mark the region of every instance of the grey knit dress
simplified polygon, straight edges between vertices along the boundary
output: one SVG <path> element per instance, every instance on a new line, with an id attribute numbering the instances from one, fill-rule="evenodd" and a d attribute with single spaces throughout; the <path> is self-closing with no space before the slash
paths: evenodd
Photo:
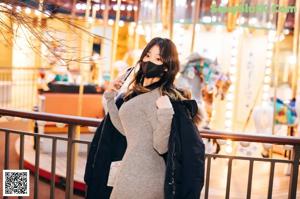
<path id="1" fill-rule="evenodd" d="M 119 111 L 117 108 L 114 99 L 116 92 L 109 92 L 107 91 L 103 94 L 107 101 L 107 107 L 113 124 L 122 134 L 126 136 L 127 144 L 127 148 L 124 156 L 122 160 L 122 165 L 116 178 L 116 180 L 110 199 L 164 199 L 164 192 L 165 164 L 163 158 L 158 155 L 167 152 L 169 138 L 172 119 L 174 112 L 172 108 L 157 109 L 156 105 L 156 101 L 160 96 L 159 88 L 156 88 L 148 92 L 138 95 L 123 103 Z"/>

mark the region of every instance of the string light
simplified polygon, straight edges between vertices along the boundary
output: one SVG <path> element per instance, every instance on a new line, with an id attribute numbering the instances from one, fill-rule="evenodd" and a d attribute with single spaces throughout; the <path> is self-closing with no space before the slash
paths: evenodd
<path id="1" fill-rule="evenodd" d="M 35 14 L 36 16 L 40 16 L 41 14 L 41 12 L 37 10 L 35 10 Z"/>
<path id="2" fill-rule="evenodd" d="M 88 23 L 92 23 L 94 21 L 92 17 L 88 17 Z"/>
<path id="3" fill-rule="evenodd" d="M 120 10 L 123 11 L 127 8 L 126 7 L 123 3 L 120 7 Z"/>
<path id="4" fill-rule="evenodd" d="M 123 20 L 120 20 L 118 25 L 121 27 L 123 27 L 125 24 Z"/>
<path id="5" fill-rule="evenodd" d="M 264 76 L 262 100 L 263 104 L 265 104 L 269 101 L 269 97 L 271 78 L 271 72 L 272 72 L 271 68 L 273 52 L 274 43 L 276 40 L 276 32 L 274 31 L 269 31 L 268 37 L 268 41 L 266 51 L 266 61 L 264 73 L 266 75 Z"/>
<path id="6" fill-rule="evenodd" d="M 17 5 L 16 10 L 17 13 L 21 12 L 21 10 L 22 10 L 20 6 L 18 6 Z"/>
<path id="7" fill-rule="evenodd" d="M 31 14 L 31 9 L 27 7 L 26 9 L 25 7 L 25 13 L 27 14 Z"/>
<path id="8" fill-rule="evenodd" d="M 108 21 L 108 25 L 113 25 L 114 24 L 114 20 L 113 19 L 109 19 Z"/>
<path id="9" fill-rule="evenodd" d="M 77 10 L 81 10 L 82 9 L 82 5 L 79 3 L 77 3 L 75 7 Z"/>
<path id="10" fill-rule="evenodd" d="M 113 8 L 114 11 L 117 11 L 119 9 L 118 5 L 114 5 Z"/>
<path id="11" fill-rule="evenodd" d="M 94 6 L 93 4 L 93 9 L 97 11 L 101 10 L 100 9 L 100 5 L 99 4 L 95 4 Z"/>
<path id="12" fill-rule="evenodd" d="M 292 55 L 288 57 L 288 63 L 291 65 L 295 65 L 297 63 L 297 59 L 295 55 Z"/>
<path id="13" fill-rule="evenodd" d="M 87 9 L 87 5 L 85 4 L 81 4 L 81 8 L 82 10 L 86 10 Z"/>
<path id="14" fill-rule="evenodd" d="M 232 122 L 234 102 L 235 95 L 234 93 L 235 89 L 235 85 L 234 84 L 236 80 L 237 66 L 238 45 L 239 43 L 238 38 L 242 32 L 244 30 L 242 29 L 237 29 L 233 34 L 232 46 L 231 51 L 231 56 L 229 72 L 231 83 L 232 81 L 232 85 L 230 87 L 226 96 L 227 103 L 226 103 L 225 122 L 225 129 L 227 130 L 231 130 L 232 128 Z M 232 150 L 231 147 L 230 150 Z"/>
<path id="15" fill-rule="evenodd" d="M 203 23 L 211 23 L 212 19 L 210 16 L 204 16 L 202 19 Z"/>
<path id="16" fill-rule="evenodd" d="M 127 7 L 127 11 L 132 11 L 133 10 L 133 6 L 132 5 L 128 5 Z"/>

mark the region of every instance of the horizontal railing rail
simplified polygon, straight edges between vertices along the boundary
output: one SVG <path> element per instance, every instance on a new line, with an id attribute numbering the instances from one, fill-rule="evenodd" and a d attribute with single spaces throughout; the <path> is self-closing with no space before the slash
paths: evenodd
<path id="1" fill-rule="evenodd" d="M 17 110 L 11 109 L 1 109 L 0 107 L 0 116 L 7 116 L 24 118 L 29 119 L 44 121 L 47 121 L 61 123 L 85 126 L 97 127 L 100 123 L 101 119 L 83 117 L 59 114 L 55 114 L 42 112 L 24 111 Z"/>
<path id="2" fill-rule="evenodd" d="M 39 71 L 44 70 L 51 70 L 51 68 L 49 67 L 40 68 L 34 67 L 10 67 L 4 66 L 6 67 L 0 67 L 0 71 L 5 70 L 11 70 L 9 71 L 16 70 L 24 70 L 24 71 L 28 70 L 32 71 L 33 70 Z"/>
<path id="3" fill-rule="evenodd" d="M 86 140 L 76 139 L 76 130 L 77 126 L 86 126 L 97 127 L 101 123 L 101 119 L 90 118 L 57 114 L 38 112 L 23 111 L 11 109 L 2 109 L 0 111 L 0 116 L 5 116 L 23 118 L 41 121 L 47 121 L 68 124 L 68 138 L 58 136 L 39 134 L 4 128 L 0 128 L 0 132 L 5 132 L 5 155 L 4 168 L 8 170 L 9 154 L 9 138 L 10 134 L 19 134 L 20 138 L 20 168 L 23 168 L 24 150 L 24 136 L 33 136 L 36 140 L 36 154 L 34 192 L 34 197 L 38 199 L 38 174 L 40 149 L 40 139 L 45 138 L 52 139 L 52 143 L 51 184 L 50 199 L 55 198 L 54 189 L 54 181 L 56 156 L 57 140 L 62 140 L 67 142 L 67 155 L 66 178 L 66 192 L 65 199 L 73 198 L 74 167 L 75 149 L 74 147 L 76 143 L 87 144 L 88 152 L 91 142 Z M 232 169 L 233 161 L 238 160 L 245 161 L 249 161 L 247 192 L 246 198 L 251 198 L 252 181 L 254 162 L 266 162 L 270 164 L 270 169 L 268 191 L 268 198 L 272 198 L 275 166 L 278 163 L 282 163 L 291 165 L 291 170 L 289 180 L 289 185 L 288 198 L 292 199 L 296 198 L 297 192 L 298 175 L 300 154 L 300 139 L 298 138 L 285 136 L 263 135 L 225 132 L 200 129 L 201 136 L 208 139 L 227 140 L 245 142 L 266 143 L 291 146 L 292 154 L 291 159 L 265 158 L 241 156 L 237 156 L 218 154 L 206 154 L 206 166 L 204 198 L 209 198 L 209 186 L 212 158 L 224 158 L 228 159 L 227 175 L 226 182 L 226 190 L 225 199 L 230 198 L 230 190 Z"/>
<path id="4" fill-rule="evenodd" d="M 0 116 L 6 116 L 17 117 L 36 120 L 47 121 L 61 123 L 70 124 L 74 124 L 84 126 L 98 127 L 102 119 L 91 118 L 85 117 L 57 114 L 47 113 L 43 112 L 23 111 L 11 109 L 0 109 Z M 300 144 L 300 138 L 287 136 L 280 136 L 272 135 L 268 136 L 255 134 L 246 133 L 233 133 L 221 131 L 200 129 L 200 133 L 203 138 L 212 139 L 229 139 L 233 141 L 257 142 L 263 143 L 280 144 L 285 145 L 283 144 L 291 145 Z"/>

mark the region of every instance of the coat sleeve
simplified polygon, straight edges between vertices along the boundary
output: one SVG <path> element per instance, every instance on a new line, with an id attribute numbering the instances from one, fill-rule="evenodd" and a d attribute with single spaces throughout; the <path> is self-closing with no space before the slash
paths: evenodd
<path id="1" fill-rule="evenodd" d="M 117 95 L 117 92 L 113 91 L 105 91 L 103 95 L 107 102 L 107 106 L 108 112 L 110 116 L 112 123 L 117 130 L 123 135 L 125 136 L 125 132 L 122 125 L 119 115 L 119 111 L 115 103 L 114 97 Z"/>
<path id="2" fill-rule="evenodd" d="M 157 109 L 154 117 L 151 117 L 151 122 L 153 129 L 153 146 L 156 151 L 160 154 L 163 154 L 167 152 L 168 148 L 168 143 L 171 129 L 171 125 L 174 112 L 173 108 L 163 108 L 161 109 Z"/>

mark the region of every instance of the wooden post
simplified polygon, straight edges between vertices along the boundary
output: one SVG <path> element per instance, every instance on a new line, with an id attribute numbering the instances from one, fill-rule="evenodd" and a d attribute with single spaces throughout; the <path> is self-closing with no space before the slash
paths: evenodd
<path id="1" fill-rule="evenodd" d="M 157 11 L 156 13 L 157 9 L 157 0 L 153 0 L 152 14 L 151 27 L 151 40 L 154 36 L 154 32 L 153 34 L 155 28 L 156 20 Z"/>
<path id="2" fill-rule="evenodd" d="M 111 79 L 112 79 L 114 75 L 113 72 L 113 64 L 116 58 L 117 49 L 118 37 L 119 28 L 120 12 L 121 0 L 118 0 L 117 3 L 118 8 L 116 12 L 115 24 L 114 25 L 114 30 L 112 43 L 111 54 L 110 73 L 110 75 Z"/>
<path id="3" fill-rule="evenodd" d="M 70 125 L 68 128 L 68 134 L 67 153 L 67 159 L 66 178 L 66 183 L 65 198 L 68 199 L 72 199 L 73 197 L 73 188 L 75 165 L 75 150 L 73 141 L 75 136 L 76 126 L 74 125 Z"/>
<path id="4" fill-rule="evenodd" d="M 191 47 L 190 52 L 192 53 L 194 50 L 195 34 L 196 34 L 195 31 L 197 22 L 199 18 L 200 9 L 201 1 L 202 0 L 196 0 L 196 3 L 194 9 L 193 23 L 192 26 L 192 34 Z"/>
<path id="5" fill-rule="evenodd" d="M 300 60 L 299 62 L 300 56 L 300 50 L 299 46 L 300 38 L 300 32 L 299 28 L 300 18 L 300 0 L 296 0 L 295 4 L 296 6 L 295 19 L 294 23 L 293 42 L 293 55 L 296 58 L 295 69 L 292 74 L 292 84 L 293 98 L 295 98 L 297 94 L 297 89 L 299 89 L 297 85 L 299 76 L 300 64 Z"/>
<path id="6" fill-rule="evenodd" d="M 169 2 L 169 11 L 170 15 L 169 16 L 169 28 L 170 36 L 169 36 L 172 41 L 173 37 L 173 31 L 174 15 L 174 0 L 169 0 L 170 4 Z"/>
<path id="7" fill-rule="evenodd" d="M 273 86 L 274 90 L 273 105 L 274 109 L 273 114 L 273 118 L 272 133 L 274 136 L 275 132 L 275 123 L 276 109 L 277 93 L 278 79 L 279 67 L 279 63 L 276 59 L 279 53 L 279 46 L 278 39 L 283 30 L 286 17 L 287 14 L 285 13 L 279 12 L 278 14 L 277 27 L 276 32 L 275 51 L 273 59 L 275 61 L 273 64 L 272 70 L 273 72 Z M 286 6 L 288 5 L 288 1 L 286 0 L 279 0 L 279 6 Z"/>

